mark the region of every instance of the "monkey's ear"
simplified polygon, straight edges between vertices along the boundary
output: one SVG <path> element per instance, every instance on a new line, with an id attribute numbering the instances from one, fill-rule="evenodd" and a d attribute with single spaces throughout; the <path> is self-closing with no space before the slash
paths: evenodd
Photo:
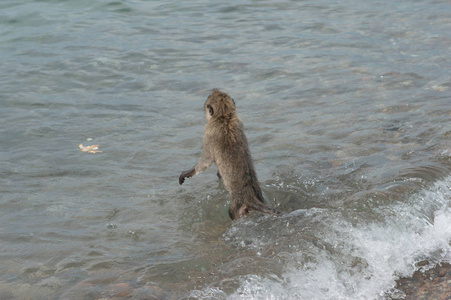
<path id="1" fill-rule="evenodd" d="M 208 111 L 209 109 L 210 116 L 213 116 L 214 112 L 214 109 L 211 107 L 213 106 L 207 105 Z"/>

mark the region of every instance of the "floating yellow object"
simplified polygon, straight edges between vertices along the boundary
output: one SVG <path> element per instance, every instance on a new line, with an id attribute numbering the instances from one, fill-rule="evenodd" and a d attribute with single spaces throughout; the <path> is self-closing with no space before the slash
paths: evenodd
<path id="1" fill-rule="evenodd" d="M 80 148 L 82 152 L 87 152 L 95 154 L 96 153 L 101 153 L 103 152 L 97 149 L 99 149 L 99 145 L 95 145 L 87 146 L 86 147 L 81 144 L 80 143 L 79 148 Z"/>

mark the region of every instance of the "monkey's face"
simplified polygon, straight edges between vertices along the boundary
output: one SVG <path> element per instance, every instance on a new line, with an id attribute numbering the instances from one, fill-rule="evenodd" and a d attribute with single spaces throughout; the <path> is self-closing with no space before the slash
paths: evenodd
<path id="1" fill-rule="evenodd" d="M 208 97 L 205 103 L 206 118 L 209 120 L 212 118 L 215 118 L 227 116 L 233 116 L 235 113 L 235 103 L 233 99 L 229 97 L 226 93 L 221 92 L 218 90 L 214 90 L 212 94 Z"/>
<path id="2" fill-rule="evenodd" d="M 212 113 L 210 113 L 210 111 L 208 107 L 206 107 L 206 118 L 208 122 L 211 118 L 212 117 Z"/>

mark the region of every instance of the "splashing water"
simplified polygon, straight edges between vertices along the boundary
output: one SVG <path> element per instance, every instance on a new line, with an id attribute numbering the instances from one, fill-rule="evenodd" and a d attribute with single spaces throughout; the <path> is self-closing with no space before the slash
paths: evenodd
<path id="1" fill-rule="evenodd" d="M 369 222 L 364 218 L 363 213 L 323 209 L 298 210 L 280 219 L 260 222 L 245 221 L 231 228 L 226 234 L 226 238 L 240 248 L 252 249 L 257 254 L 281 251 L 274 256 L 280 258 L 283 265 L 280 274 L 269 273 L 264 276 L 253 274 L 240 276 L 240 285 L 232 294 L 227 294 L 214 286 L 201 291 L 192 291 L 190 296 L 200 299 L 383 299 L 400 292 L 395 289 L 395 280 L 413 274 L 425 259 L 430 263 L 424 269 L 440 262 L 449 262 L 451 258 L 451 210 L 450 206 L 451 192 L 451 176 L 410 197 L 406 202 L 398 202 L 388 207 L 380 207 L 381 211 L 391 211 L 392 213 Z M 286 228 L 276 236 L 269 234 L 275 228 Z M 432 216 L 425 216 L 423 211 L 432 211 Z"/>

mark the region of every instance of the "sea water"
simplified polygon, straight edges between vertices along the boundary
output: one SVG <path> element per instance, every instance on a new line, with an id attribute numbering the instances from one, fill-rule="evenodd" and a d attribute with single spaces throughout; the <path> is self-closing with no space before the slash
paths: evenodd
<path id="1" fill-rule="evenodd" d="M 174 1 L 102 0 L 95 1 L 3 0 L 0 5 L 0 296 L 18 299 L 98 299 L 116 296 L 143 299 L 400 299 L 395 280 L 451 260 L 451 107 L 450 46 L 451 18 L 447 1 Z M 247 135 L 259 179 L 267 204 L 287 213 L 282 217 L 254 214 L 233 223 L 227 215 L 229 197 L 213 168 L 179 186 L 178 175 L 193 166 L 201 154 L 204 119 L 203 104 L 213 88 L 220 88 L 234 98 Z M 79 146 L 99 145 L 100 153 L 81 152 Z"/>

